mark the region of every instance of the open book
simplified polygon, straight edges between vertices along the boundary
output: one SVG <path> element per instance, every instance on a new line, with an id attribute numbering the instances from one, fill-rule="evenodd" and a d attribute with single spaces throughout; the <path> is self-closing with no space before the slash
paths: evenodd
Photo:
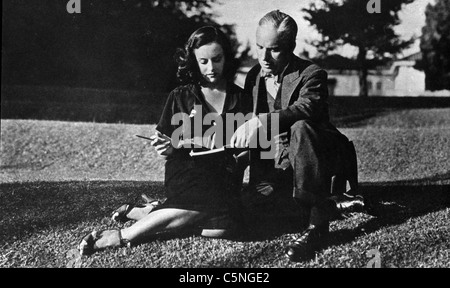
<path id="1" fill-rule="evenodd" d="M 197 143 L 201 143 L 200 146 L 210 150 L 199 151 L 195 152 L 192 149 L 190 153 L 189 153 L 191 157 L 206 155 L 221 152 L 226 150 L 224 149 L 229 149 L 232 147 L 228 144 L 219 148 L 211 148 L 214 147 L 214 137 L 212 137 L 211 141 L 207 141 L 206 145 L 203 145 L 206 143 L 203 143 L 203 139 L 200 138 L 200 140 L 195 138 L 193 139 L 180 140 L 179 144 L 178 142 L 178 147 L 181 147 L 186 144 L 193 145 Z M 135 136 L 137 137 L 148 140 L 153 141 L 154 139 L 153 137 L 149 137 L 138 135 Z"/>

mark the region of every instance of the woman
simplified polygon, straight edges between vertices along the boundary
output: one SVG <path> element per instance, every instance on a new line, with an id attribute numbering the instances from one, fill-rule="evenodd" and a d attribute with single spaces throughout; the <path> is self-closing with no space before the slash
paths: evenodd
<path id="1" fill-rule="evenodd" d="M 216 28 L 208 26 L 199 29 L 192 34 L 186 44 L 184 49 L 177 52 L 178 71 L 177 76 L 182 84 L 170 93 L 151 143 L 159 154 L 166 158 L 165 169 L 165 185 L 168 199 L 161 205 L 147 205 L 142 207 L 124 206 L 115 211 L 115 218 L 125 220 L 132 219 L 138 221 L 129 227 L 119 230 L 94 231 L 86 236 L 79 245 L 80 253 L 84 255 L 109 247 L 119 247 L 127 244 L 145 241 L 148 237 L 164 231 L 176 231 L 189 227 L 201 227 L 203 236 L 212 237 L 225 237 L 235 228 L 236 194 L 242 179 L 240 174 L 236 176 L 236 159 L 232 150 L 223 149 L 224 143 L 218 140 L 217 133 L 207 133 L 215 126 L 225 125 L 226 121 L 219 121 L 225 118 L 226 113 L 238 113 L 241 109 L 242 90 L 232 83 L 237 67 L 229 41 L 223 32 Z M 184 120 L 175 125 L 173 119 L 181 115 Z M 202 117 L 207 116 L 218 121 L 204 122 Z M 222 126 L 222 131 L 229 127 Z"/>

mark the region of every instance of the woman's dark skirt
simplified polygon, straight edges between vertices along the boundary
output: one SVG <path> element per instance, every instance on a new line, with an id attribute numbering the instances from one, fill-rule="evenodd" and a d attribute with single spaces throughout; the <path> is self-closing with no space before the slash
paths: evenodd
<path id="1" fill-rule="evenodd" d="M 225 152 L 220 152 L 209 155 L 192 157 L 191 156 L 172 158 L 167 160 L 165 166 L 165 183 L 167 200 L 156 209 L 173 208 L 202 212 L 207 213 L 206 222 L 200 226 L 204 229 L 227 229 L 236 220 L 239 203 L 238 192 L 240 187 L 234 179 L 234 174 L 235 161 L 234 156 Z"/>

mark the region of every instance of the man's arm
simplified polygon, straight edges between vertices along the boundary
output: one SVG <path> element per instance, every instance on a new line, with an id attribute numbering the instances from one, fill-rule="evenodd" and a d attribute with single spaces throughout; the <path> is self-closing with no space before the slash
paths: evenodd
<path id="1" fill-rule="evenodd" d="M 242 101 L 242 106 L 243 108 L 241 112 L 245 114 L 246 115 L 253 112 L 254 114 L 253 107 L 253 90 L 256 84 L 256 79 L 259 75 L 260 69 L 260 65 L 256 65 L 247 73 L 244 86 L 244 95 Z"/>
<path id="2" fill-rule="evenodd" d="M 254 117 L 239 127 L 237 129 L 230 140 L 231 147 L 235 147 L 240 148 L 249 147 L 250 140 L 254 138 L 260 126 L 259 119 L 258 117 Z M 241 112 L 246 116 L 250 113 L 256 113 L 253 110 L 254 105 L 253 100 L 253 90 L 256 84 L 256 78 L 259 77 L 260 66 L 258 64 L 253 67 L 247 74 L 244 86 L 244 93 L 242 101 L 242 108 Z"/>
<path id="3" fill-rule="evenodd" d="M 327 101 L 328 94 L 327 79 L 327 73 L 315 65 L 309 65 L 301 74 L 301 79 L 292 97 L 296 99 L 294 103 L 286 108 L 274 111 L 270 113 L 261 114 L 247 122 L 236 130 L 231 140 L 232 147 L 248 147 L 249 143 L 256 140 L 258 129 L 266 138 L 265 131 L 272 131 L 271 135 L 275 137 L 274 132 L 282 133 L 288 131 L 293 124 L 300 120 L 308 120 L 317 121 L 329 119 Z M 249 71 L 249 79 L 246 80 L 246 93 L 251 93 L 254 85 L 250 85 L 253 78 Z M 271 128 L 272 122 L 272 117 L 275 113 L 278 117 L 278 129 Z M 250 94 L 245 97 L 251 97 L 253 102 L 253 98 Z"/>
<path id="4" fill-rule="evenodd" d="M 261 115 L 261 122 L 271 124 L 270 119 L 273 114 L 277 112 L 279 119 L 279 131 L 282 132 L 288 131 L 291 126 L 296 122 L 300 120 L 309 120 L 316 121 L 327 120 L 329 119 L 328 112 L 327 97 L 328 99 L 327 73 L 314 64 L 305 69 L 300 77 L 302 78 L 292 97 L 296 100 L 290 105 L 284 109 L 277 110 L 269 114 Z M 263 118 L 267 116 L 267 120 Z"/>

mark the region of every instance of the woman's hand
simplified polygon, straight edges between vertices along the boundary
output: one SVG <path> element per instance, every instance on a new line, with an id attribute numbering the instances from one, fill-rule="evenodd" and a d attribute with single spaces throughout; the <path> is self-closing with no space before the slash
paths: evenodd
<path id="1" fill-rule="evenodd" d="M 149 137 L 152 139 L 151 144 L 153 146 L 154 146 L 157 152 L 160 156 L 166 157 L 172 154 L 174 150 L 174 146 L 173 148 L 171 141 L 171 138 L 166 135 L 163 134 L 158 131 L 156 131 L 154 136 Z"/>

